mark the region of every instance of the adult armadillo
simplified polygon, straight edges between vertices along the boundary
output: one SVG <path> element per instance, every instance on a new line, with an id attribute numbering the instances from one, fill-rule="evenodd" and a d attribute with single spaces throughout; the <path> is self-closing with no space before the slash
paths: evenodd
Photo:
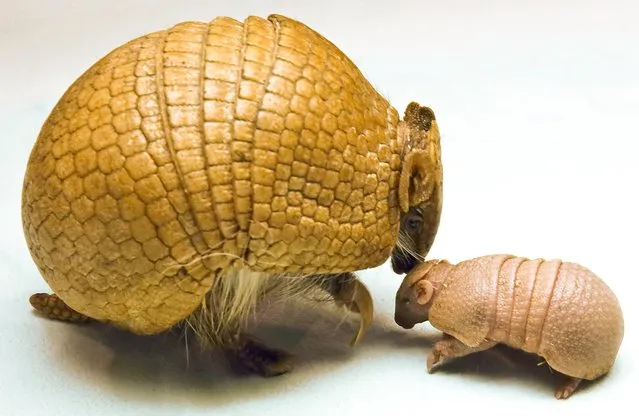
<path id="1" fill-rule="evenodd" d="M 40 272 L 55 294 L 35 294 L 30 303 L 49 317 L 70 320 L 95 319 L 141 334 L 154 334 L 188 321 L 204 341 L 238 352 L 248 366 L 265 374 L 278 374 L 289 368 L 280 355 L 242 335 L 246 319 L 266 292 L 294 296 L 318 287 L 363 316 L 360 336 L 372 316 L 371 297 L 353 272 L 383 264 L 390 256 L 396 273 L 406 272 L 428 253 L 437 231 L 442 204 L 442 175 L 438 127 L 432 110 L 414 103 L 407 105 L 403 121 L 389 103 L 377 93 L 354 64 L 332 43 L 300 22 L 276 14 L 267 18 L 249 17 L 243 22 L 221 16 L 207 23 L 187 22 L 137 38 L 115 49 L 82 74 L 61 97 L 44 124 L 30 156 L 23 187 L 23 225 L 30 252 Z"/>
<path id="2" fill-rule="evenodd" d="M 567 376 L 568 380 L 555 391 L 556 398 L 568 398 L 583 379 L 594 380 L 609 372 L 615 361 L 623 338 L 624 324 L 621 308 L 615 295 L 601 279 L 583 266 L 559 260 L 530 259 L 508 255 L 491 255 L 468 260 L 453 265 L 444 260 L 432 260 L 417 266 L 407 274 L 396 295 L 395 322 L 408 330 L 420 322 L 428 321 L 436 328 L 445 333 L 445 338 L 434 345 L 428 357 L 428 369 L 430 373 L 447 359 L 464 356 L 491 348 L 499 343 L 544 357 L 551 368 Z"/>

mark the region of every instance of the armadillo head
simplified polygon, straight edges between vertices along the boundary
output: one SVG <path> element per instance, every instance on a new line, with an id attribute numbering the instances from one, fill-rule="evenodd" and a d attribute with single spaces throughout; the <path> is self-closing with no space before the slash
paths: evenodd
<path id="1" fill-rule="evenodd" d="M 394 318 L 396 323 L 400 326 L 406 329 L 410 329 L 417 324 L 428 320 L 430 307 L 432 303 L 435 288 L 429 278 L 429 273 L 442 261 L 436 260 L 432 260 L 421 264 L 410 271 L 405 277 L 396 294 L 395 314 Z"/>
<path id="2" fill-rule="evenodd" d="M 431 109 L 413 102 L 407 106 L 404 117 L 398 127 L 398 138 L 403 149 L 402 169 L 399 182 L 400 228 L 397 242 L 392 252 L 391 259 L 393 270 L 398 274 L 405 274 L 426 258 L 434 241 L 439 226 L 443 199 L 443 172 L 441 159 L 440 136 L 434 113 Z"/>

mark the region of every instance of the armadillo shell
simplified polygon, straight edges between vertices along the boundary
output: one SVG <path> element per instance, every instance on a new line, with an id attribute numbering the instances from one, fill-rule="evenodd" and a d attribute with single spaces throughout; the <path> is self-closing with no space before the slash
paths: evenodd
<path id="1" fill-rule="evenodd" d="M 464 261 L 452 267 L 439 293 L 434 299 L 429 312 L 430 321 L 432 325 L 449 334 L 470 347 L 475 347 L 484 342 L 491 329 L 491 323 L 494 318 L 495 303 L 493 297 L 497 286 L 500 267 L 508 259 L 515 256 L 509 255 L 496 255 L 477 258 L 472 261 Z"/>
<path id="2" fill-rule="evenodd" d="M 213 276 L 244 267 L 271 273 L 308 274 L 351 271 L 378 266 L 388 258 L 398 233 L 397 183 L 400 168 L 396 110 L 376 92 L 352 62 L 332 43 L 299 22 L 278 15 L 267 18 L 249 17 L 243 22 L 220 16 L 209 23 L 187 22 L 138 38 L 112 51 L 83 74 L 65 93 L 47 119 L 33 148 L 24 180 L 23 222 L 27 243 L 36 264 L 48 284 L 70 306 L 83 313 L 143 333 L 162 331 L 192 312 L 214 282 Z"/>

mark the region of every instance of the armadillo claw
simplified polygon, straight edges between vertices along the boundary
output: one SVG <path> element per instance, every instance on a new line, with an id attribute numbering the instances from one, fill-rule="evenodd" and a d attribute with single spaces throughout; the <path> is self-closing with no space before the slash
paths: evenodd
<path id="1" fill-rule="evenodd" d="M 354 288 L 353 304 L 357 309 L 360 315 L 360 326 L 358 331 L 351 342 L 351 346 L 354 347 L 363 336 L 370 326 L 372 322 L 374 309 L 372 296 L 364 284 L 358 280 L 354 280 L 355 290 Z"/>
<path id="2" fill-rule="evenodd" d="M 344 305 L 350 310 L 356 313 L 360 314 L 360 325 L 358 331 L 353 338 L 350 344 L 352 348 L 358 343 L 370 326 L 373 316 L 374 309 L 372 296 L 364 284 L 360 282 L 357 278 L 353 277 L 341 283 L 338 290 L 334 295 L 336 302 Z"/>
<path id="3" fill-rule="evenodd" d="M 556 389 L 555 393 L 555 397 L 560 400 L 569 398 L 575 391 L 583 380 L 579 378 L 568 377 L 565 382 Z"/>
<path id="4" fill-rule="evenodd" d="M 427 360 L 427 370 L 429 374 L 433 374 L 438 368 L 442 366 L 444 358 L 440 352 L 435 348 L 433 348 L 428 355 Z"/>

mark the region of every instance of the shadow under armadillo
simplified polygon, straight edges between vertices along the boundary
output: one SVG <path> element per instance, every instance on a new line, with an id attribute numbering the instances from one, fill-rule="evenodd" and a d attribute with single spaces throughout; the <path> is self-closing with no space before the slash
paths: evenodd
<path id="1" fill-rule="evenodd" d="M 552 397 L 551 393 L 562 376 L 552 372 L 539 357 L 502 346 L 451 361 L 432 374 L 426 372 L 426 357 L 432 346 L 442 335 L 427 324 L 420 325 L 409 331 L 399 328 L 385 311 L 379 311 L 367 333 L 354 349 L 348 345 L 358 325 L 358 318 L 338 312 L 334 308 L 303 305 L 296 301 L 283 305 L 277 305 L 262 313 L 260 321 L 250 325 L 251 333 L 268 345 L 292 353 L 295 357 L 295 366 L 291 373 L 273 379 L 239 374 L 230 367 L 222 352 L 200 348 L 192 333 L 180 330 L 152 336 L 140 336 L 101 324 L 77 326 L 64 331 L 69 338 L 63 345 L 48 344 L 62 371 L 68 371 L 82 383 L 92 383 L 109 394 L 125 399 L 168 405 L 222 406 L 236 402 L 243 402 L 304 387 L 319 379 L 338 376 L 357 360 L 384 359 L 398 355 L 415 355 L 424 365 L 420 368 L 410 367 L 412 371 L 421 371 L 426 383 L 436 383 L 443 378 L 458 377 L 469 383 L 491 383 L 506 393 L 508 386 L 530 390 L 530 394 Z M 46 328 L 56 332 L 63 323 L 47 321 Z"/>
<path id="2" fill-rule="evenodd" d="M 64 331 L 69 338 L 61 345 L 49 344 L 60 367 L 78 377 L 82 383 L 92 383 L 109 394 L 129 400 L 147 401 L 156 404 L 185 404 L 206 406 L 221 406 L 237 401 L 245 401 L 294 389 L 323 377 L 332 377 L 364 350 L 373 350 L 376 343 L 386 344 L 395 351 L 399 348 L 427 351 L 428 339 L 392 327 L 395 323 L 376 317 L 363 339 L 354 349 L 348 345 L 359 325 L 358 317 L 337 310 L 330 305 L 320 307 L 299 301 L 286 304 L 271 305 L 268 310 L 259 312 L 260 320 L 249 325 L 250 333 L 270 347 L 281 349 L 294 355 L 295 364 L 292 372 L 279 377 L 265 378 L 255 375 L 245 375 L 233 370 L 221 351 L 200 348 L 192 332 L 179 329 L 153 336 L 140 336 L 99 323 L 75 326 Z M 65 323 L 47 321 L 45 327 L 53 331 L 59 331 L 59 325 L 70 325 Z"/>
<path id="3" fill-rule="evenodd" d="M 554 389 L 566 380 L 566 376 L 553 370 L 540 356 L 510 347 L 499 343 L 491 349 L 454 359 L 445 363 L 427 377 L 436 377 L 432 380 L 444 377 L 464 378 L 464 382 L 471 383 L 494 384 L 496 389 L 504 389 L 503 394 L 507 393 L 507 388 L 525 389 L 526 394 L 532 395 L 536 393 L 540 397 L 554 400 Z M 580 391 L 586 391 L 607 377 L 608 373 L 595 381 L 583 380 L 579 388 Z M 426 357 L 435 340 L 424 353 L 424 364 L 426 361 Z M 441 339 L 441 334 L 436 338 Z"/>
<path id="4" fill-rule="evenodd" d="M 432 374 L 427 374 L 426 359 L 433 345 L 442 338 L 442 333 L 436 330 L 428 323 L 416 325 L 412 330 L 406 330 L 398 329 L 393 320 L 387 316 L 378 318 L 378 328 L 386 328 L 374 332 L 367 342 L 377 348 L 383 348 L 382 344 L 390 348 L 410 349 L 411 355 L 414 348 L 417 354 L 421 355 L 424 377 L 428 377 L 429 382 L 435 383 L 442 378 L 461 378 L 467 383 L 494 384 L 496 389 L 504 389 L 505 394 L 509 388 L 514 388 L 529 395 L 536 395 L 544 399 L 554 400 L 553 392 L 558 385 L 564 382 L 566 376 L 553 370 L 542 357 L 500 344 L 488 350 L 451 360 L 440 367 Z M 583 380 L 579 391 L 585 391 L 595 386 L 610 375 L 607 374 L 594 381 Z"/>

